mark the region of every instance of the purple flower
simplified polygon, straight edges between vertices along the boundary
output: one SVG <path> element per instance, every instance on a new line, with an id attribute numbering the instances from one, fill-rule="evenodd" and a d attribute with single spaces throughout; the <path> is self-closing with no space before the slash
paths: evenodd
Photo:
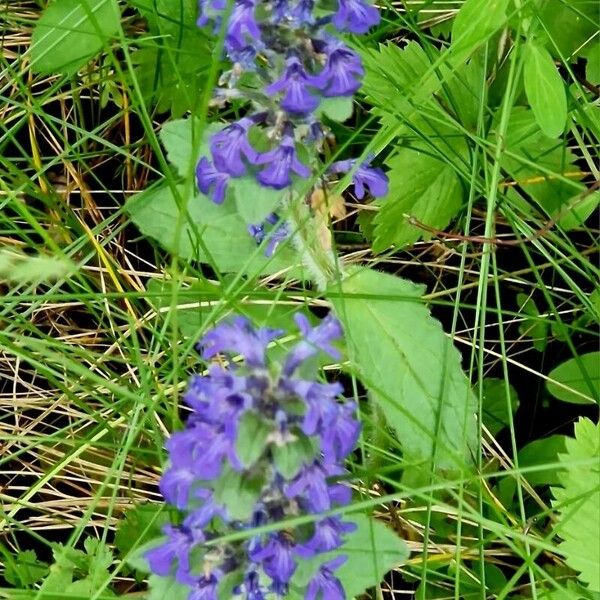
<path id="1" fill-rule="evenodd" d="M 184 467 L 184 468 L 172 466 L 163 474 L 159 485 L 161 493 L 168 503 L 180 509 L 184 509 L 188 503 L 192 487 L 197 480 L 197 477 L 191 468 Z"/>
<path id="2" fill-rule="evenodd" d="M 256 20 L 255 15 L 257 0 L 238 0 L 234 3 L 234 7 L 229 20 L 226 42 L 228 47 L 233 50 L 240 50 L 249 45 L 255 45 L 260 42 L 261 36 L 261 31 Z"/>
<path id="3" fill-rule="evenodd" d="M 315 18 L 313 14 L 314 6 L 314 0 L 297 0 L 293 1 L 287 0 L 277 0 L 274 3 L 273 22 L 277 23 L 282 22 L 298 27 L 314 24 Z"/>
<path id="4" fill-rule="evenodd" d="M 354 172 L 353 177 L 353 181 L 355 188 L 355 194 L 358 199 L 364 198 L 365 194 L 365 188 L 368 188 L 373 197 L 382 197 L 388 194 L 388 179 L 382 169 L 378 168 L 373 168 L 368 166 L 374 156 L 369 156 Z M 333 163 L 330 168 L 330 172 L 337 173 L 349 172 L 356 166 L 357 159 L 347 159 L 349 160 L 340 161 Z"/>
<path id="5" fill-rule="evenodd" d="M 342 405 L 337 405 L 337 410 L 335 415 L 328 424 L 327 427 L 322 428 L 321 439 L 321 448 L 326 462 L 336 463 L 344 460 L 352 451 L 356 446 L 360 434 L 361 428 L 360 423 L 354 418 L 355 408 L 351 403 L 346 403 Z"/>
<path id="6" fill-rule="evenodd" d="M 227 173 L 234 177 L 239 177 L 245 174 L 247 169 L 243 159 L 248 160 L 251 164 L 255 164 L 259 155 L 257 151 L 253 148 L 248 139 L 248 131 L 254 124 L 253 120 L 249 118 L 244 118 L 240 120 L 224 128 L 224 129 L 212 136 L 210 146 L 215 167 L 220 171 Z"/>
<path id="7" fill-rule="evenodd" d="M 204 358 L 209 359 L 217 354 L 240 355 L 242 360 L 225 366 L 212 364 L 206 374 L 193 377 L 184 396 L 185 402 L 191 410 L 184 429 L 173 434 L 166 444 L 170 463 L 159 485 L 165 500 L 182 511 L 182 525 L 164 527 L 165 539 L 145 554 L 152 572 L 163 577 L 171 576 L 189 588 L 188 599 L 215 600 L 220 593 L 218 584 L 224 576 L 239 578 L 232 596 L 253 600 L 264 600 L 272 595 L 284 598 L 300 561 L 343 547 L 344 537 L 355 527 L 337 515 L 318 519 L 310 538 L 296 543 L 299 533 L 292 529 L 268 534 L 253 534 L 249 539 L 226 541 L 229 534 L 246 530 L 250 531 L 303 514 L 314 514 L 350 503 L 352 491 L 346 483 L 334 479 L 346 473 L 342 462 L 355 446 L 359 425 L 354 418 L 355 404 L 340 401 L 341 385 L 319 383 L 310 377 L 309 365 L 316 376 L 316 364 L 309 360 L 319 350 L 337 354 L 331 343 L 342 333 L 339 323 L 331 316 L 313 328 L 305 317 L 295 319 L 303 336 L 283 361 L 272 364 L 266 346 L 284 333 L 266 328 L 254 328 L 247 319 L 240 317 L 220 324 L 206 334 L 200 345 Z M 326 563 L 310 583 L 315 596 L 323 599 L 338 591 L 332 564 Z M 247 447 L 238 443 L 242 427 L 251 438 L 256 430 L 257 450 L 250 469 L 244 469 L 236 455 Z M 303 464 L 290 473 L 285 461 L 287 456 L 276 453 L 287 444 L 296 444 Z M 232 498 L 238 491 L 253 503 L 240 513 Z M 304 361 L 303 379 L 295 378 L 294 373 Z M 277 226 L 278 218 L 270 214 L 266 224 Z"/>
<path id="8" fill-rule="evenodd" d="M 199 0 L 199 16 L 196 24 L 200 27 L 205 26 L 223 11 L 227 5 L 227 0 Z"/>
<path id="9" fill-rule="evenodd" d="M 340 30 L 347 30 L 356 34 L 364 34 L 373 26 L 377 25 L 380 21 L 380 17 L 378 9 L 366 3 L 362 0 L 338 0 L 338 9 L 336 13 L 333 17 L 333 24 Z"/>
<path id="10" fill-rule="evenodd" d="M 342 555 L 322 565 L 317 573 L 311 580 L 308 585 L 305 596 L 305 600 L 315 600 L 320 597 L 323 600 L 346 600 L 346 595 L 343 587 L 333 572 L 343 564 L 347 560 L 346 556 Z"/>
<path id="11" fill-rule="evenodd" d="M 311 84 L 320 89 L 324 96 L 328 97 L 347 96 L 353 95 L 361 86 L 361 79 L 364 73 L 360 57 L 339 40 L 333 38 L 326 46 L 327 61 L 322 71 L 318 74 L 310 78 Z"/>
<path id="12" fill-rule="evenodd" d="M 284 533 L 277 533 L 270 536 L 267 543 L 262 547 L 257 548 L 250 557 L 253 562 L 261 563 L 265 572 L 274 582 L 285 585 L 289 582 L 297 567 L 297 565 L 293 557 L 294 551 L 294 544 L 288 539 Z"/>
<path id="13" fill-rule="evenodd" d="M 229 175 L 216 169 L 210 160 L 206 157 L 202 157 L 199 162 L 196 169 L 196 174 L 199 190 L 206 195 L 210 194 L 213 201 L 218 204 L 223 203 L 229 179 Z"/>
<path id="14" fill-rule="evenodd" d="M 160 545 L 146 552 L 144 556 L 148 562 L 150 568 L 152 572 L 162 576 L 167 576 L 171 575 L 175 566 L 175 577 L 178 582 L 184 584 L 190 584 L 195 580 L 190 574 L 190 553 L 193 547 L 203 542 L 204 538 L 202 532 L 196 532 L 193 534 L 181 528 L 167 525 L 163 527 L 163 533 L 167 536 L 167 540 Z"/>
<path id="15" fill-rule="evenodd" d="M 343 470 L 334 466 L 330 466 L 326 467 L 316 461 L 312 465 L 304 466 L 294 480 L 286 486 L 285 491 L 286 495 L 290 498 L 295 498 L 300 497 L 307 501 L 310 507 L 313 511 L 319 513 L 331 509 L 331 501 L 327 479 L 331 475 L 341 474 Z"/>
<path id="16" fill-rule="evenodd" d="M 310 79 L 306 72 L 302 63 L 297 57 L 291 56 L 286 61 L 286 67 L 281 78 L 265 88 L 265 92 L 269 95 L 273 95 L 283 91 L 284 94 L 280 104 L 283 109 L 292 114 L 304 115 L 311 112 L 319 105 L 319 99 L 309 91 Z"/>
<path id="17" fill-rule="evenodd" d="M 304 558 L 309 558 L 318 554 L 332 551 L 338 549 L 344 543 L 343 536 L 346 534 L 356 530 L 356 524 L 351 522 L 344 522 L 341 517 L 333 516 L 324 519 L 315 523 L 315 531 L 313 537 L 307 542 L 298 547 L 296 552 Z"/>
<path id="18" fill-rule="evenodd" d="M 330 314 L 316 327 L 312 328 L 308 320 L 305 315 L 298 313 L 295 317 L 295 321 L 304 337 L 289 353 L 284 366 L 284 374 L 291 375 L 302 362 L 321 351 L 325 352 L 334 358 L 339 360 L 340 356 L 339 351 L 332 346 L 331 342 L 340 338 L 342 332 L 341 325 L 335 317 Z"/>
<path id="19" fill-rule="evenodd" d="M 218 570 L 214 570 L 208 575 L 204 575 L 195 581 L 190 594 L 187 600 L 218 600 L 217 591 L 219 581 L 222 576 L 222 572 Z"/>
<path id="20" fill-rule="evenodd" d="M 278 147 L 268 152 L 261 155 L 256 164 L 269 165 L 259 172 L 258 177 L 259 182 L 264 185 L 276 189 L 283 189 L 292 184 L 291 171 L 302 177 L 309 177 L 311 173 L 310 169 L 299 161 L 296 154 L 295 143 L 291 136 L 285 135 Z"/>
<path id="21" fill-rule="evenodd" d="M 207 333 L 198 345 L 202 350 L 203 359 L 209 359 L 222 352 L 231 353 L 238 353 L 242 355 L 249 366 L 256 367 L 264 367 L 266 348 L 270 342 L 281 334 L 280 330 L 268 329 L 254 329 L 248 320 L 242 317 L 238 317 L 232 323 L 222 323 Z"/>

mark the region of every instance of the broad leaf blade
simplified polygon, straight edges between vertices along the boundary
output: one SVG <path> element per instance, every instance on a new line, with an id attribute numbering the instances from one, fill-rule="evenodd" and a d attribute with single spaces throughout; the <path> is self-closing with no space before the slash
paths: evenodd
<path id="1" fill-rule="evenodd" d="M 546 48 L 534 42 L 530 42 L 526 45 L 524 68 L 524 80 L 527 97 L 541 130 L 549 137 L 556 138 L 564 131 L 567 119 L 567 100 L 563 81 L 556 67 L 550 54 Z"/>
<path id="2" fill-rule="evenodd" d="M 549 392 L 555 397 L 566 402 L 578 404 L 588 404 L 598 403 L 600 399 L 600 352 L 592 352 L 568 360 L 561 364 L 550 372 L 547 387 Z"/>
<path id="3" fill-rule="evenodd" d="M 66 74 L 73 74 L 101 50 L 106 41 L 118 32 L 120 25 L 120 13 L 116 0 L 53 0 L 37 23 L 32 38 L 32 67 L 37 73 L 47 74 L 59 72 Z"/>
<path id="4" fill-rule="evenodd" d="M 452 30 L 452 42 L 450 50 L 456 61 L 460 61 L 468 56 L 503 26 L 506 20 L 506 12 L 510 0 L 466 0 L 455 18 Z"/>
<path id="5" fill-rule="evenodd" d="M 407 457 L 442 471 L 454 471 L 465 468 L 478 445 L 475 424 L 476 401 L 468 380 L 462 371 L 459 354 L 436 321 L 420 302 L 421 288 L 408 281 L 386 274 L 364 269 L 356 272 L 341 283 L 341 296 L 332 299 L 337 314 L 343 322 L 351 356 L 372 396 L 381 407 L 390 424 L 395 430 Z"/>
<path id="6" fill-rule="evenodd" d="M 410 221 L 411 217 L 431 228 L 445 228 L 461 207 L 463 194 L 460 182 L 452 167 L 424 153 L 408 149 L 404 149 L 386 162 L 389 167 L 390 191 L 386 200 L 381 201 L 379 211 L 374 220 L 375 226 L 375 241 L 373 247 L 374 251 L 379 252 L 393 245 L 400 247 L 411 244 L 424 237 L 428 237 L 429 232 Z"/>

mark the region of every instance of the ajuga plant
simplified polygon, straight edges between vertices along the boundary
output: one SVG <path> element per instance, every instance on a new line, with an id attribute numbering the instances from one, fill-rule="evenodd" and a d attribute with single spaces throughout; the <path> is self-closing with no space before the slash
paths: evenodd
<path id="1" fill-rule="evenodd" d="M 345 462 L 355 448 L 361 431 L 354 402 L 341 400 L 342 385 L 317 381 L 316 355 L 321 352 L 340 358 L 332 343 L 342 335 L 341 325 L 332 314 L 313 328 L 303 314 L 295 316 L 301 339 L 278 361 L 271 354 L 281 357 L 283 331 L 255 327 L 243 317 L 220 323 L 203 337 L 198 347 L 205 360 L 220 358 L 202 375 L 194 376 L 183 399 L 190 412 L 184 430 L 173 434 L 166 444 L 170 461 L 159 486 L 166 501 L 180 516 L 163 529 L 164 537 L 143 554 L 154 576 L 173 579 L 185 592 L 187 600 L 303 598 L 310 600 L 343 600 L 348 594 L 337 573 L 349 558 L 345 552 L 349 537 L 357 532 L 357 521 L 343 516 L 352 498 Z M 350 173 L 357 197 L 386 195 L 389 182 L 382 170 L 352 159 L 330 160 L 325 151 L 330 133 L 320 117 L 319 108 L 332 99 L 343 98 L 351 102 L 364 73 L 360 57 L 337 37 L 344 32 L 361 34 L 380 21 L 377 9 L 361 0 L 341 0 L 336 4 L 309 0 L 261 2 L 254 0 L 201 0 L 198 24 L 220 34 L 230 68 L 221 76 L 213 105 L 242 100 L 247 111 L 240 119 L 221 128 L 209 138 L 208 154 L 200 157 L 195 173 L 199 190 L 217 205 L 225 202 L 234 179 L 249 178 L 267 193 L 277 192 L 277 202 L 263 222 L 248 224 L 248 232 L 272 254 L 283 239 L 292 237 L 318 286 L 330 281 L 337 260 L 330 246 L 317 239 L 317 247 L 301 232 L 311 228 L 300 221 L 312 218 L 306 199 L 327 193 L 340 174 Z M 357 593 L 379 582 L 370 575 Z M 395 546 L 404 548 L 394 535 Z"/>
<path id="2" fill-rule="evenodd" d="M 242 361 L 211 365 L 206 375 L 193 376 L 183 400 L 191 410 L 185 429 L 172 435 L 167 444 L 170 463 L 159 484 L 165 500 L 182 512 L 182 523 L 165 527 L 165 540 L 145 554 L 152 571 L 159 576 L 174 575 L 177 582 L 189 587 L 189 600 L 214 600 L 231 597 L 258 600 L 270 597 L 284 597 L 299 563 L 343 547 L 343 536 L 356 527 L 331 510 L 349 504 L 352 490 L 344 480 L 344 461 L 356 446 L 361 427 L 355 416 L 356 404 L 339 399 L 342 386 L 316 381 L 316 363 L 311 360 L 320 350 L 340 358 L 332 343 L 342 334 L 339 322 L 330 315 L 314 328 L 300 313 L 296 319 L 302 337 L 279 362 L 269 359 L 268 346 L 277 343 L 284 332 L 267 328 L 255 329 L 244 317 L 220 324 L 204 336 L 199 345 L 203 357 L 242 357 Z M 305 598 L 343 599 L 346 595 L 334 572 L 348 558 L 340 554 L 321 565 L 306 586 Z M 314 523 L 267 533 L 257 533 L 227 541 L 229 536 L 304 515 L 314 515 Z"/>
<path id="3" fill-rule="evenodd" d="M 364 72 L 360 56 L 339 38 L 342 33 L 363 34 L 379 22 L 379 10 L 362 0 L 341 0 L 334 2 L 307 0 L 275 0 L 271 2 L 252 0 L 201 0 L 198 24 L 211 28 L 224 36 L 224 51 L 231 66 L 220 78 L 213 103 L 218 106 L 234 100 L 244 100 L 249 110 L 242 118 L 228 125 L 210 138 L 210 155 L 199 159 L 196 172 L 199 189 L 218 204 L 225 200 L 231 180 L 249 175 L 266 190 L 287 190 L 281 196 L 282 220 L 274 213 L 263 222 L 249 225 L 249 231 L 260 244 L 268 235 L 267 255 L 271 255 L 280 241 L 292 235 L 317 283 L 323 283 L 323 271 L 329 267 L 312 263 L 323 261 L 322 253 L 318 260 L 298 237 L 299 221 L 286 223 L 286 217 L 292 220 L 298 206 L 289 206 L 313 194 L 323 197 L 340 174 L 351 172 L 357 198 L 362 199 L 368 191 L 374 198 L 386 195 L 388 188 L 387 178 L 381 169 L 370 167 L 371 157 L 360 163 L 352 159 L 331 162 L 326 154 L 330 131 L 321 119 L 323 108 L 334 99 L 344 99 L 350 103 L 361 82 Z"/>

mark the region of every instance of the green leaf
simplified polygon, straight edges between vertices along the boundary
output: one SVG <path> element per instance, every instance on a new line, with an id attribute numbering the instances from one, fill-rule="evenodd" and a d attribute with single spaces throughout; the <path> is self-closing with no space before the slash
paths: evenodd
<path id="1" fill-rule="evenodd" d="M 165 577 L 152 574 L 148 580 L 148 584 L 150 592 L 148 596 L 146 596 L 146 600 L 187 600 L 190 594 L 190 587 L 177 583 L 173 577 Z"/>
<path id="2" fill-rule="evenodd" d="M 567 0 L 559 2 L 549 1 L 539 3 L 539 7 L 536 7 L 536 13 L 542 22 L 542 26 L 538 28 L 538 32 L 547 38 L 547 46 L 557 58 L 563 57 L 567 60 L 573 60 L 580 56 L 585 56 L 591 49 L 590 40 L 597 34 L 598 12 L 598 5 L 596 0 Z"/>
<path id="3" fill-rule="evenodd" d="M 194 169 L 201 156 L 209 156 L 209 150 L 210 138 L 224 127 L 220 124 L 206 124 L 202 125 L 198 119 L 190 118 L 170 121 L 162 126 L 159 136 L 165 148 L 169 162 L 174 166 L 181 177 L 187 177 Z"/>
<path id="4" fill-rule="evenodd" d="M 532 441 L 519 451 L 518 456 L 519 467 L 524 469 L 534 467 L 555 463 L 558 461 L 558 454 L 565 449 L 566 436 L 562 435 L 550 435 L 552 436 Z M 528 480 L 530 484 L 535 486 L 556 484 L 559 481 L 556 466 L 553 465 L 546 469 L 534 470 L 524 473 L 524 477 Z"/>
<path id="5" fill-rule="evenodd" d="M 261 457 L 267 446 L 267 439 L 272 430 L 272 426 L 263 420 L 260 415 L 252 411 L 246 411 L 240 419 L 236 443 L 236 453 L 240 461 L 244 467 L 249 468 Z"/>
<path id="6" fill-rule="evenodd" d="M 354 101 L 352 97 L 338 97 L 334 98 L 324 98 L 315 112 L 317 116 L 322 115 L 335 122 L 341 123 L 347 121 L 353 115 L 353 103 Z"/>
<path id="7" fill-rule="evenodd" d="M 160 535 L 162 525 L 169 522 L 168 513 L 161 504 L 149 503 L 137 505 L 125 513 L 125 517 L 119 523 L 115 536 L 115 545 L 122 557 L 130 553 L 132 549 L 141 545 Z"/>
<path id="8" fill-rule="evenodd" d="M 214 492 L 215 501 L 222 504 L 226 507 L 231 518 L 242 521 L 248 519 L 252 514 L 254 507 L 256 501 L 259 497 L 264 484 L 264 474 L 244 472 L 238 473 L 226 465 L 218 481 L 215 483 Z"/>
<path id="9" fill-rule="evenodd" d="M 521 313 L 532 318 L 525 318 L 519 325 L 519 332 L 522 337 L 531 339 L 535 349 L 542 352 L 546 349 L 547 344 L 548 326 L 548 322 L 539 316 L 540 314 L 535 301 L 529 296 L 522 293 L 518 293 L 517 298 Z"/>
<path id="10" fill-rule="evenodd" d="M 450 52 L 456 57 L 456 63 L 468 56 L 483 43 L 504 26 L 506 19 L 506 12 L 510 0 L 466 0 L 455 17 L 452 29 Z"/>
<path id="11" fill-rule="evenodd" d="M 566 203 L 561 209 L 559 218 L 557 222 L 560 227 L 566 231 L 582 226 L 591 215 L 596 214 L 600 201 L 600 191 L 595 191 L 590 194 L 586 191 L 578 194 Z"/>
<path id="12" fill-rule="evenodd" d="M 299 434 L 298 439 L 293 442 L 284 444 L 280 446 L 276 445 L 272 448 L 273 461 L 277 470 L 285 479 L 290 480 L 296 476 L 302 466 L 310 462 L 315 457 L 315 450 L 308 438 L 303 435 Z"/>
<path id="13" fill-rule="evenodd" d="M 596 351 L 570 359 L 553 369 L 548 376 L 547 390 L 555 397 L 566 402 L 578 404 L 589 404 L 598 403 L 600 398 L 600 352 Z"/>
<path id="14" fill-rule="evenodd" d="M 248 233 L 246 224 L 237 213 L 233 199 L 229 197 L 222 205 L 217 205 L 206 197 L 194 192 L 187 205 L 188 218 L 183 226 L 179 240 L 174 240 L 179 210 L 171 189 L 164 182 L 130 198 L 125 207 L 132 221 L 144 234 L 153 238 L 169 251 L 174 252 L 176 247 L 180 258 L 196 260 L 213 265 L 222 272 L 244 272 L 251 275 L 281 271 L 298 264 L 296 256 L 292 249 L 287 246 L 279 247 L 273 257 L 267 258 L 257 246 L 254 240 Z M 180 186 L 178 190 L 182 195 L 184 188 Z"/>
<path id="15" fill-rule="evenodd" d="M 243 177 L 232 179 L 229 185 L 231 189 L 235 191 L 235 195 L 237 211 L 246 224 L 260 224 L 271 214 L 275 212 L 284 195 L 285 191 L 262 187 L 253 175 L 247 175 Z"/>
<path id="16" fill-rule="evenodd" d="M 510 423 L 507 404 L 507 393 L 510 406 L 511 415 L 515 413 L 519 405 L 519 400 L 518 395 L 513 386 L 500 379 L 487 377 L 483 379 L 482 387 L 483 401 L 483 420 L 492 435 L 495 435 Z"/>
<path id="17" fill-rule="evenodd" d="M 345 555 L 349 558 L 335 573 L 342 584 L 348 598 L 353 598 L 360 595 L 370 588 L 379 584 L 390 570 L 403 564 L 409 556 L 409 552 L 403 540 L 394 532 L 382 523 L 362 515 L 344 517 L 344 520 L 353 522 L 358 526 L 356 530 L 346 535 L 344 543 L 339 551 L 316 557 L 311 560 L 303 561 L 291 582 L 289 600 L 299 600 L 303 598 L 307 584 L 322 564 L 341 554 Z"/>
<path id="18" fill-rule="evenodd" d="M 600 504 L 600 426 L 585 418 L 581 418 L 575 425 L 575 438 L 566 438 L 566 453 L 559 456 L 561 462 L 564 466 L 559 475 L 561 487 L 551 488 L 555 498 L 554 506 L 559 512 L 560 519 L 554 531 L 564 540 L 558 547 L 565 555 L 567 565 L 579 572 L 579 579 L 588 585 L 592 591 L 600 591 L 600 543 L 600 512 L 598 508 Z"/>
<path id="19" fill-rule="evenodd" d="M 5 561 L 6 567 L 3 575 L 7 582 L 16 587 L 29 586 L 38 582 L 46 576 L 49 570 L 49 564 L 39 560 L 34 550 L 26 550 L 17 553 L 12 562 Z"/>
<path id="20" fill-rule="evenodd" d="M 411 223 L 410 216 L 429 227 L 443 229 L 458 212 L 462 204 L 463 192 L 460 182 L 451 165 L 442 162 L 424 153 L 402 148 L 397 154 L 387 161 L 390 184 L 390 191 L 386 199 L 379 202 L 380 209 L 375 218 L 375 240 L 373 246 L 374 252 L 380 252 L 393 245 L 400 247 L 411 244 L 424 237 L 429 237 L 427 231 Z"/>
<path id="21" fill-rule="evenodd" d="M 449 471 L 459 470 L 469 463 L 477 446 L 475 419 L 476 401 L 470 385 L 462 370 L 460 355 L 443 331 L 438 321 L 434 320 L 421 302 L 422 288 L 408 281 L 383 273 L 362 268 L 341 282 L 341 296 L 331 298 L 336 312 L 343 324 L 349 347 L 350 356 L 375 401 L 379 404 L 390 425 L 394 428 L 407 458 L 420 461 L 436 470 Z"/>
<path id="22" fill-rule="evenodd" d="M 503 143 L 506 150 L 502 156 L 502 166 L 519 185 L 519 189 L 526 193 L 549 213 L 555 216 L 562 214 L 563 206 L 571 200 L 574 195 L 585 191 L 586 187 L 569 176 L 568 181 L 556 179 L 557 175 L 579 171 L 579 167 L 575 166 L 575 155 L 559 140 L 549 138 L 541 130 L 532 111 L 524 107 L 515 107 L 511 113 L 506 137 Z M 531 211 L 530 207 L 513 191 L 509 190 L 507 195 L 525 211 Z M 496 133 L 492 132 L 492 142 L 497 143 Z"/>
<path id="23" fill-rule="evenodd" d="M 596 84 L 600 84 L 600 40 L 599 40 L 592 43 L 592 47 L 587 54 L 586 75 L 586 79 L 591 83 Z"/>
<path id="24" fill-rule="evenodd" d="M 544 134 L 551 138 L 557 138 L 564 130 L 567 119 L 567 101 L 564 83 L 548 50 L 543 46 L 531 40 L 525 47 L 524 72 L 524 79 L 526 95 L 538 123 Z"/>
<path id="25" fill-rule="evenodd" d="M 148 20 L 150 35 L 135 41 L 142 47 L 133 54 L 133 61 L 136 66 L 135 76 L 145 100 L 156 104 L 158 112 L 170 111 L 173 117 L 179 116 L 197 106 L 212 58 L 211 46 L 204 32 L 197 27 L 198 4 L 196 0 L 135 0 L 135 5 Z"/>
<path id="26" fill-rule="evenodd" d="M 83 66 L 102 49 L 103 45 L 120 30 L 120 12 L 116 0 L 54 0 L 46 9 L 37 23 L 32 36 L 31 56 L 33 70 L 42 74 L 58 73 L 73 74 Z"/>

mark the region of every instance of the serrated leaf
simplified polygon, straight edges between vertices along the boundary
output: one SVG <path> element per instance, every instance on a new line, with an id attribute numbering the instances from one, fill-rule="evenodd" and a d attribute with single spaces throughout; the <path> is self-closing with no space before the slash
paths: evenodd
<path id="1" fill-rule="evenodd" d="M 57 73 L 72 74 L 87 63 L 120 28 L 120 12 L 116 0 L 55 0 L 46 9 L 36 24 L 32 37 L 31 55 L 33 71 L 43 74 Z"/>
<path id="2" fill-rule="evenodd" d="M 564 83 L 548 50 L 543 46 L 531 40 L 525 47 L 524 72 L 524 79 L 526 95 L 538 123 L 544 134 L 551 138 L 557 138 L 564 130 L 567 119 L 567 101 Z"/>
<path id="3" fill-rule="evenodd" d="M 388 527 L 380 522 L 362 515 L 350 515 L 344 517 L 344 521 L 354 522 L 358 528 L 345 536 L 343 545 L 338 552 L 332 552 L 301 563 L 291 582 L 289 600 L 299 600 L 303 598 L 308 583 L 321 565 L 341 554 L 347 556 L 347 560 L 335 573 L 345 589 L 346 598 L 353 598 L 360 595 L 370 588 L 379 584 L 390 570 L 403 564 L 409 556 L 408 548 L 402 539 Z"/>
<path id="4" fill-rule="evenodd" d="M 586 583 L 592 591 L 600 591 L 600 543 L 600 512 L 598 508 L 600 504 L 600 426 L 585 418 L 581 418 L 575 425 L 575 438 L 566 438 L 566 453 L 558 456 L 565 468 L 558 473 L 562 487 L 551 488 L 555 498 L 554 506 L 559 511 L 560 519 L 554 531 L 564 540 L 558 547 L 565 555 L 567 565 L 579 572 L 579 579 Z"/>
<path id="5" fill-rule="evenodd" d="M 431 317 L 426 307 L 421 304 L 422 288 L 408 281 L 383 273 L 362 269 L 348 276 L 341 284 L 341 296 L 331 298 L 337 314 L 343 323 L 351 358 L 373 398 L 380 406 L 390 426 L 395 430 L 408 460 L 416 460 L 438 471 L 457 471 L 469 464 L 477 446 L 477 437 L 475 424 L 476 400 L 470 385 L 462 370 L 460 355 L 437 321 Z"/>
<path id="6" fill-rule="evenodd" d="M 164 247 L 172 252 L 177 248 L 179 257 L 195 260 L 213 265 L 222 272 L 243 272 L 253 275 L 260 273 L 270 273 L 286 269 L 298 263 L 295 254 L 290 248 L 280 246 L 272 258 L 266 258 L 248 233 L 246 224 L 237 213 L 233 199 L 229 198 L 221 205 L 217 205 L 206 197 L 195 192 L 187 205 L 189 219 L 185 221 L 179 240 L 174 240 L 179 210 L 171 189 L 164 182 L 130 198 L 126 205 L 126 209 L 135 225 L 146 235 L 155 239 Z M 179 191 L 183 194 L 183 187 L 178 187 Z"/>
<path id="7" fill-rule="evenodd" d="M 375 218 L 375 241 L 373 245 L 374 252 L 380 252 L 393 245 L 401 247 L 411 244 L 424 237 L 429 237 L 428 232 L 409 221 L 411 217 L 429 227 L 444 229 L 462 206 L 463 192 L 460 182 L 451 165 L 446 164 L 424 153 L 407 149 L 403 149 L 386 162 L 389 168 L 387 173 L 390 180 L 390 190 L 386 199 L 379 202 L 380 209 Z"/>
<path id="8" fill-rule="evenodd" d="M 508 389 L 505 381 L 501 379 L 487 377 L 483 379 L 482 389 L 483 401 L 483 420 L 492 435 L 495 435 L 510 423 L 509 410 L 508 404 L 510 405 L 510 413 L 514 414 L 518 408 L 519 404 L 518 394 L 513 386 L 508 383 Z M 507 394 L 509 403 L 507 403 Z"/>
<path id="9" fill-rule="evenodd" d="M 461 7 L 455 18 L 452 29 L 450 53 L 455 57 L 455 61 L 459 62 L 468 56 L 495 33 L 503 27 L 506 21 L 506 16 L 509 0 L 466 0 Z"/>
<path id="10" fill-rule="evenodd" d="M 246 411 L 240 419 L 236 441 L 236 453 L 243 466 L 247 468 L 251 467 L 262 455 L 265 450 L 267 443 L 267 439 L 272 430 L 272 425 L 264 421 L 259 414 L 252 411 Z"/>
<path id="11" fill-rule="evenodd" d="M 16 587 L 29 586 L 38 582 L 45 577 L 49 570 L 49 564 L 39 560 L 34 550 L 26 550 L 17 553 L 11 562 L 6 561 L 5 571 L 3 575 L 7 582 Z"/>
<path id="12" fill-rule="evenodd" d="M 224 127 L 220 124 L 206 124 L 202 125 L 198 119 L 189 118 L 169 121 L 162 126 L 159 136 L 165 148 L 169 162 L 174 166 L 181 177 L 187 177 L 202 156 L 209 156 L 209 150 L 210 138 Z"/>
<path id="13" fill-rule="evenodd" d="M 578 404 L 591 404 L 600 402 L 600 352 L 596 351 L 567 360 L 551 371 L 548 376 L 547 390 L 555 397 L 566 402 Z"/>

